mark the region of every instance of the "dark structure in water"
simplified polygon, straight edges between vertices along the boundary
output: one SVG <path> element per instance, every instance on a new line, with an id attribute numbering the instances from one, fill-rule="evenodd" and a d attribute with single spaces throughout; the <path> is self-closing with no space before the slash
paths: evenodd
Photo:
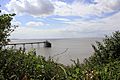
<path id="1" fill-rule="evenodd" d="M 22 51 L 25 51 L 25 47 L 28 43 L 28 45 L 31 44 L 32 49 L 34 44 L 38 44 L 38 45 L 42 43 L 43 43 L 45 48 L 51 48 L 52 47 L 50 42 L 46 40 L 47 41 L 41 42 L 35 42 L 23 43 L 16 43 L 6 44 L 8 45 L 6 46 L 11 45 L 12 47 L 16 49 L 16 46 L 19 45 L 23 45 L 23 48 L 20 48 L 24 50 Z M 12 46 L 12 45 L 13 45 L 14 46 Z"/>
<path id="2" fill-rule="evenodd" d="M 50 48 L 51 47 L 51 43 L 46 40 L 44 43 L 44 47 Z"/>

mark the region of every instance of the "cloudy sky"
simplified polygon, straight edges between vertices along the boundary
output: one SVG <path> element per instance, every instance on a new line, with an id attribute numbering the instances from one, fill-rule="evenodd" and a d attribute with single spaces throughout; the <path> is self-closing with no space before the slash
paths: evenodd
<path id="1" fill-rule="evenodd" d="M 102 37 L 106 34 L 110 34 L 110 33 L 115 31 L 120 30 L 120 0 L 0 0 L 0 2 L 2 13 L 0 14 L 7 13 L 16 13 L 16 15 L 13 20 L 12 23 L 13 24 L 19 25 L 19 27 L 12 33 L 11 38 L 25 38 L 29 39 L 33 38 L 37 39 L 42 38 L 71 38 L 90 37 Z"/>

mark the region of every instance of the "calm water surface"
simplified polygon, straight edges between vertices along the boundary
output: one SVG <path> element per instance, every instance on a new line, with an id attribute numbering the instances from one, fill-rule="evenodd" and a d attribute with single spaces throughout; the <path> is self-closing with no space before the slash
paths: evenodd
<path id="1" fill-rule="evenodd" d="M 56 62 L 61 63 L 67 65 L 74 63 L 69 59 L 76 60 L 78 58 L 80 61 L 81 62 L 86 58 L 87 58 L 93 54 L 93 50 L 91 46 L 91 44 L 95 44 L 95 41 L 102 41 L 102 38 L 81 38 L 77 39 L 53 39 L 47 40 L 52 43 L 52 47 L 50 48 L 44 48 L 44 45 L 42 44 L 34 44 L 33 46 L 29 45 L 26 45 L 26 50 L 28 51 L 32 50 L 33 47 L 36 50 L 37 54 L 37 55 L 41 55 L 46 57 L 47 59 L 50 55 Z M 26 42 L 31 42 L 46 41 L 44 40 L 40 40 L 36 39 L 38 40 L 12 40 L 11 43 L 15 43 Z M 22 44 L 21 46 L 17 46 L 17 48 L 22 47 Z"/>

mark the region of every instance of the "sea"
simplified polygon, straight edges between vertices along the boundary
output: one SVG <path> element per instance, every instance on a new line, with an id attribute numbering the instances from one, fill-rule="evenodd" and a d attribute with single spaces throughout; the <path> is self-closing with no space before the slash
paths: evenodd
<path id="1" fill-rule="evenodd" d="M 50 48 L 45 48 L 43 43 L 39 44 L 32 44 L 34 45 L 29 44 L 25 45 L 26 52 L 28 52 L 34 50 L 35 50 L 36 54 L 36 55 L 40 55 L 45 57 L 47 59 L 51 58 L 52 59 L 56 62 L 59 63 L 66 65 L 70 65 L 74 63 L 73 62 L 72 60 L 75 60 L 75 62 L 78 58 L 81 64 L 83 62 L 85 58 L 89 58 L 94 52 L 94 51 L 91 45 L 94 44 L 92 45 L 96 45 L 96 41 L 97 41 L 101 42 L 103 38 L 63 38 L 65 39 L 61 38 L 63 39 L 12 39 L 10 43 L 22 43 L 37 42 L 42 42 L 47 40 L 48 41 L 52 44 L 52 47 Z M 19 49 L 21 47 L 23 47 L 23 45 L 19 45 L 14 48 Z M 12 46 L 7 46 L 10 47 Z"/>

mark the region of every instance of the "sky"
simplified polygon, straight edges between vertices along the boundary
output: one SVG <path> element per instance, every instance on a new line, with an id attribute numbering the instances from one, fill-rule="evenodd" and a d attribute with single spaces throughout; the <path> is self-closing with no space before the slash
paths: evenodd
<path id="1" fill-rule="evenodd" d="M 110 35 L 112 32 L 120 30 L 120 0 L 0 0 L 0 6 L 1 4 L 0 10 L 2 10 L 2 13 L 0 13 L 1 14 L 11 13 L 15 13 L 16 15 L 13 20 L 12 23 L 14 25 L 18 25 L 19 27 L 15 29 L 15 30 L 11 35 L 10 37 L 12 38 L 23 39 L 33 39 L 59 38 L 72 38 L 91 37 L 103 37 L 105 34 Z"/>

